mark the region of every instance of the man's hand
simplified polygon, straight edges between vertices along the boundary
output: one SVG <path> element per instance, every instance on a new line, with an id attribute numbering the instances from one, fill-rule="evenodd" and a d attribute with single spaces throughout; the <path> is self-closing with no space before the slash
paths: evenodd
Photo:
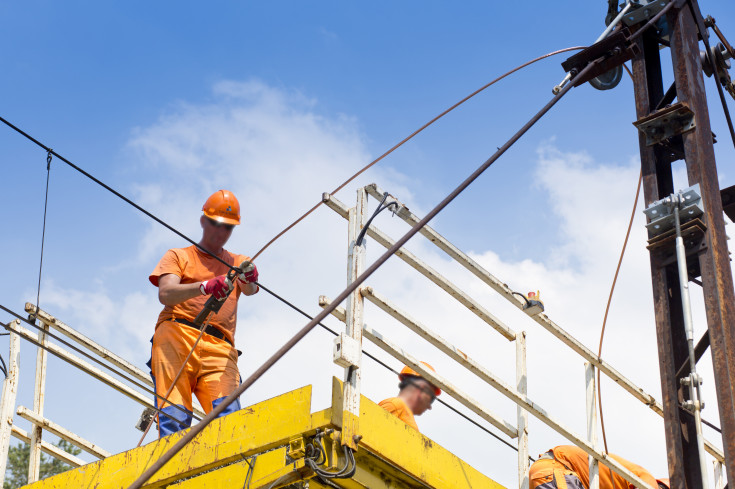
<path id="1" fill-rule="evenodd" d="M 213 295 L 216 299 L 220 300 L 225 298 L 230 289 L 226 281 L 226 277 L 222 275 L 201 283 L 199 287 L 202 295 Z"/>
<path id="2" fill-rule="evenodd" d="M 258 281 L 259 274 L 256 266 L 251 263 L 242 273 L 238 275 L 238 280 L 244 284 L 248 284 L 253 283 Z"/>

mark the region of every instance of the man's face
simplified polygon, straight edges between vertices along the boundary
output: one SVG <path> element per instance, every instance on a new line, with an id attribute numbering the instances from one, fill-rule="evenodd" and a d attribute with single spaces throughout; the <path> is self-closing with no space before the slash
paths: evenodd
<path id="1" fill-rule="evenodd" d="M 426 379 L 416 378 L 411 380 L 411 387 L 415 390 L 412 399 L 412 405 L 410 407 L 414 414 L 418 416 L 431 409 L 431 406 L 435 398 L 434 388 Z"/>
<path id="2" fill-rule="evenodd" d="M 230 236 L 231 236 L 234 225 L 221 223 L 213 220 L 205 216 L 201 216 L 201 223 L 203 230 L 203 241 L 210 244 L 211 247 L 217 249 L 224 247 Z"/>

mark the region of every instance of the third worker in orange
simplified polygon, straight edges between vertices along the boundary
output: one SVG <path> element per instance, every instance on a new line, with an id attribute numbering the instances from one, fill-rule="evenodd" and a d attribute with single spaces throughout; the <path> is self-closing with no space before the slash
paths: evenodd
<path id="1" fill-rule="evenodd" d="M 379 403 L 380 406 L 418 431 L 418 427 L 415 418 L 431 408 L 432 402 L 441 394 L 441 390 L 433 385 L 425 379 L 417 372 L 408 366 L 404 366 L 399 375 L 399 391 L 398 396 L 386 399 Z M 427 363 L 422 361 L 421 363 L 429 369 L 435 371 L 433 367 Z"/>

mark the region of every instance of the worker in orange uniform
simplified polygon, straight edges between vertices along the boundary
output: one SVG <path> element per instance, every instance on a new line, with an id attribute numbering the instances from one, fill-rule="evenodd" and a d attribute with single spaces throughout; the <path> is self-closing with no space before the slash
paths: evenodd
<path id="1" fill-rule="evenodd" d="M 558 446 L 539 456 L 538 460 L 531 466 L 529 473 L 530 489 L 589 489 L 589 463 L 588 454 L 577 446 L 562 445 Z M 630 489 L 635 487 L 604 464 L 599 463 L 599 489 Z M 608 455 L 654 488 L 669 489 L 668 479 L 656 479 L 645 469 L 616 455 Z"/>
<path id="2" fill-rule="evenodd" d="M 432 402 L 441 394 L 441 390 L 433 385 L 425 379 L 418 373 L 408 366 L 404 366 L 399 375 L 399 396 L 386 399 L 379 403 L 380 406 L 418 431 L 418 427 L 414 417 L 422 414 L 426 411 L 431 409 Z M 429 369 L 435 371 L 433 367 L 427 363 L 422 361 L 421 363 Z"/>
<path id="3" fill-rule="evenodd" d="M 194 245 L 188 247 L 168 250 L 148 278 L 158 289 L 159 301 L 165 306 L 158 318 L 152 342 L 151 370 L 156 394 L 163 397 L 155 400 L 157 408 L 163 404 L 162 411 L 172 417 L 159 416 L 159 436 L 162 437 L 190 426 L 192 418 L 192 393 L 196 396 L 205 412 L 209 412 L 238 387 L 240 379 L 237 363 L 238 353 L 234 346 L 237 306 L 240 293 L 249 296 L 258 292 L 258 271 L 253 265 L 248 272 L 239 274 L 232 291 L 217 314 L 211 315 L 209 323 L 170 394 L 168 392 L 201 331 L 193 322 L 211 294 L 218 299 L 224 298 L 230 290 L 225 280 L 229 268 Z M 200 222 L 203 232 L 199 247 L 207 250 L 235 268 L 250 258 L 223 249 L 235 226 L 240 224 L 240 206 L 234 195 L 227 190 L 219 190 L 206 200 Z M 222 416 L 240 409 L 239 400 L 229 405 Z M 170 404 L 185 408 L 185 413 Z M 169 402 L 163 402 L 161 398 L 167 398 Z"/>

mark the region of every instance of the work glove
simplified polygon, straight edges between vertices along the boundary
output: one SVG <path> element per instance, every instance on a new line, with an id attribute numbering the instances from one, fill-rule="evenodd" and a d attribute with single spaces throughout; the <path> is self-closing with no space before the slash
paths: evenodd
<path id="1" fill-rule="evenodd" d="M 202 295 L 213 295 L 216 299 L 220 300 L 226 297 L 226 296 L 229 291 L 229 287 L 226 281 L 226 277 L 222 275 L 212 279 L 202 282 L 199 287 Z"/>
<path id="2" fill-rule="evenodd" d="M 259 276 L 257 268 L 252 262 L 242 273 L 238 275 L 238 279 L 241 283 L 246 284 L 257 282 Z"/>

